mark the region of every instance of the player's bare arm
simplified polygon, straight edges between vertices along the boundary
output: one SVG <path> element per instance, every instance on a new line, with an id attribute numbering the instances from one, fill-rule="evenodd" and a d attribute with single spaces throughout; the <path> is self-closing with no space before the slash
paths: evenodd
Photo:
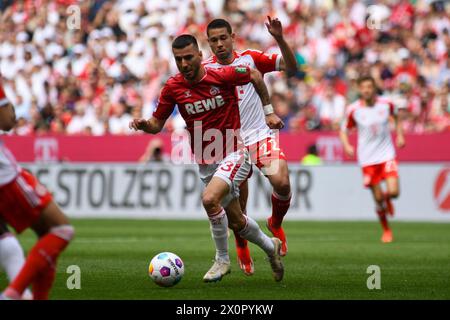
<path id="1" fill-rule="evenodd" d="M 260 98 L 263 105 L 264 110 L 266 117 L 266 122 L 268 126 L 272 129 L 283 129 L 284 125 L 283 121 L 275 114 L 271 105 L 270 98 L 267 87 L 264 82 L 262 75 L 257 69 L 250 69 L 251 77 L 251 81 L 257 93 Z"/>
<path id="2" fill-rule="evenodd" d="M 297 63 L 294 52 L 284 38 L 282 25 L 278 18 L 273 19 L 268 15 L 268 20 L 265 24 L 269 32 L 275 39 L 280 49 L 282 56 L 280 63 L 280 70 L 285 71 L 289 78 L 295 75 L 297 71 Z"/>
<path id="3" fill-rule="evenodd" d="M 130 123 L 129 125 L 130 129 L 134 129 L 136 131 L 140 130 L 150 134 L 156 134 L 160 132 L 164 126 L 165 122 L 154 117 L 151 118 L 147 120 L 145 119 L 133 119 Z"/>
<path id="4" fill-rule="evenodd" d="M 345 130 L 341 130 L 340 133 L 340 139 L 343 145 L 344 151 L 349 157 L 354 157 L 355 153 L 354 147 L 350 144 L 348 136 L 348 132 Z"/>
<path id="5" fill-rule="evenodd" d="M 396 129 L 396 144 L 398 148 L 403 148 L 406 144 L 405 138 L 404 136 L 403 127 L 401 119 L 401 118 L 398 114 L 394 116 L 394 117 Z"/>

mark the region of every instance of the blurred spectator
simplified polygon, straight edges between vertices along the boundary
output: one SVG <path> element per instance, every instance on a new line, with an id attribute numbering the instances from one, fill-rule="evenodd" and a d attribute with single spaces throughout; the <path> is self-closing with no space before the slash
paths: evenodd
<path id="1" fill-rule="evenodd" d="M 316 145 L 315 144 L 311 144 L 313 145 L 308 146 L 307 150 L 307 154 L 302 158 L 301 163 L 302 164 L 306 166 L 311 166 L 322 165 L 322 160 L 318 154 L 318 150 Z"/>
<path id="2" fill-rule="evenodd" d="M 344 116 L 345 106 L 346 102 L 344 97 L 336 92 L 335 88 L 333 87 L 331 83 L 327 83 L 323 93 L 321 95 L 317 95 L 316 98 L 315 105 L 319 113 L 321 125 L 322 130 L 338 130 L 341 122 Z"/>
<path id="3" fill-rule="evenodd" d="M 239 50 L 250 48 L 263 50 L 271 53 L 280 51 L 263 24 L 267 15 L 277 16 L 282 22 L 286 39 L 294 49 L 299 66 L 296 76 L 287 80 L 283 73 L 269 73 L 265 78 L 271 93 L 275 110 L 286 124 L 285 130 L 296 132 L 316 130 L 337 130 L 345 107 L 357 98 L 355 80 L 363 73 L 372 75 L 383 94 L 393 99 L 405 120 L 405 131 L 418 133 L 448 130 L 448 88 L 450 80 L 450 1 L 434 0 L 335 0 L 331 1 L 289 0 L 222 0 L 216 1 L 194 0 L 133 0 L 129 1 L 20 0 L 16 1 L 0 1 L 0 72 L 7 96 L 14 102 L 20 121 L 15 133 L 20 135 L 53 133 L 94 135 L 113 134 L 136 134 L 128 130 L 127 121 L 136 115 L 151 116 L 156 104 L 159 91 L 167 79 L 177 71 L 171 51 L 171 42 L 177 34 L 192 33 L 197 37 L 205 59 L 211 54 L 204 31 L 209 20 L 222 16 L 230 21 L 237 36 L 235 45 Z M 66 9 L 69 4 L 79 4 L 82 13 L 81 30 L 71 30 L 67 23 L 68 14 Z M 175 111 L 173 119 L 169 120 L 165 130 L 177 130 L 185 124 Z"/>
<path id="4" fill-rule="evenodd" d="M 133 119 L 129 113 L 126 113 L 126 107 L 124 102 L 120 102 L 113 106 L 113 113 L 109 120 L 109 129 L 112 134 L 129 134 L 132 132 L 129 126 L 130 121 Z"/>
<path id="5" fill-rule="evenodd" d="M 158 138 L 153 138 L 148 144 L 146 149 L 143 155 L 140 157 L 139 162 L 143 163 L 152 162 L 164 162 L 168 161 L 167 156 L 163 153 L 163 149 L 164 145 L 162 140 Z"/>

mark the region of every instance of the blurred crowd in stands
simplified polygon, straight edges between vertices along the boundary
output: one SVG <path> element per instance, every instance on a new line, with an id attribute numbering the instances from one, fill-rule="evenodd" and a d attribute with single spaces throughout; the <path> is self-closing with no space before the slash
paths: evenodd
<path id="1" fill-rule="evenodd" d="M 177 71 L 171 50 L 171 41 L 180 33 L 192 33 L 198 38 L 205 58 L 211 55 L 206 38 L 206 26 L 212 18 L 225 17 L 232 25 L 237 36 L 236 46 L 238 50 L 249 48 L 272 52 L 280 51 L 264 24 L 268 15 L 279 18 L 283 25 L 285 38 L 295 51 L 299 66 L 297 74 L 289 79 L 282 73 L 276 72 L 265 76 L 276 112 L 287 124 L 284 130 L 294 132 L 338 129 L 347 105 L 357 99 L 356 79 L 363 74 L 370 74 L 375 78 L 381 93 L 391 98 L 399 110 L 407 133 L 440 132 L 450 130 L 450 1 L 414 0 L 210 0 L 119 0 L 115 1 L 35 0 L 0 1 L 0 73 L 6 93 L 15 105 L 19 123 L 14 133 L 20 135 L 56 133 L 89 135 L 132 134 L 127 125 L 133 117 L 150 117 L 155 107 L 160 89 L 167 79 Z M 176 112 L 165 128 L 170 131 L 185 126 L 181 117 Z M 79 11 L 81 20 L 76 20 Z"/>

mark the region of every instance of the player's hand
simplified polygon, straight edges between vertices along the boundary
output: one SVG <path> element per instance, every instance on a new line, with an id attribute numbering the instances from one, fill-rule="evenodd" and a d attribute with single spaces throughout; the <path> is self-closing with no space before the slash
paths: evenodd
<path id="1" fill-rule="evenodd" d="M 284 128 L 284 123 L 275 113 L 271 113 L 271 114 L 265 116 L 266 123 L 269 127 L 271 129 L 280 129 Z"/>
<path id="2" fill-rule="evenodd" d="M 271 17 L 269 16 L 267 16 L 268 20 L 265 24 L 269 32 L 275 39 L 283 37 L 283 32 L 282 25 L 279 19 L 277 18 L 271 19 Z"/>
<path id="3" fill-rule="evenodd" d="M 148 125 L 148 123 L 146 119 L 133 119 L 129 124 L 129 128 L 132 129 L 134 129 L 136 131 L 141 130 L 145 131 Z"/>
<path id="4" fill-rule="evenodd" d="M 406 144 L 405 139 L 403 135 L 397 135 L 396 142 L 397 147 L 399 148 L 403 148 Z"/>
<path id="5" fill-rule="evenodd" d="M 355 154 L 355 151 L 353 146 L 349 145 L 345 146 L 344 145 L 344 150 L 347 156 L 350 156 L 348 157 L 353 158 Z"/>

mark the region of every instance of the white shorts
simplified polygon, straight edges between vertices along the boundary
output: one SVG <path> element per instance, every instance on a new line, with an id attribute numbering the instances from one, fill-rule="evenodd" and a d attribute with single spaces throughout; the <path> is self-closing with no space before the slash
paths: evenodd
<path id="1" fill-rule="evenodd" d="M 213 177 L 218 177 L 227 183 L 230 188 L 230 192 L 223 200 L 221 204 L 224 207 L 228 206 L 231 200 L 239 197 L 239 187 L 248 177 L 251 171 L 251 163 L 248 150 L 244 149 L 228 154 L 220 163 L 212 164 L 199 164 L 199 172 L 200 178 L 205 185 L 209 183 Z"/>

